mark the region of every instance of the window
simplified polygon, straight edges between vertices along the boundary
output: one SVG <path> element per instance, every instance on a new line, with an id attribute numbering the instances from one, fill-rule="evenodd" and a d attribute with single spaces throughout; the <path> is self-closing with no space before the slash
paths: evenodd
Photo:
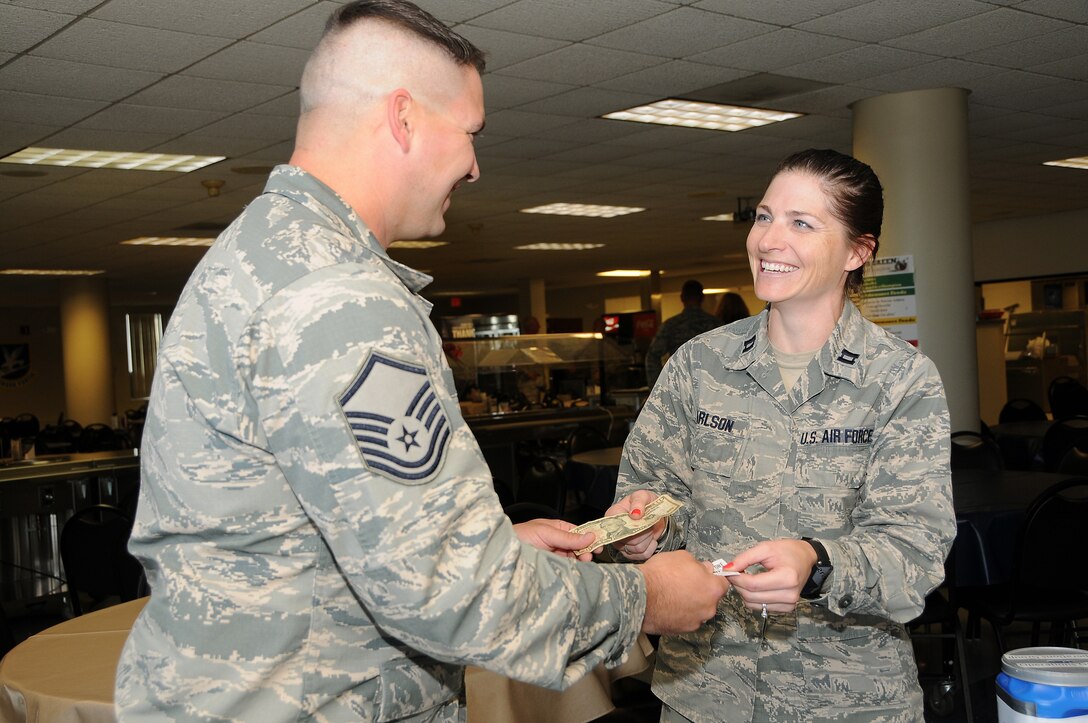
<path id="1" fill-rule="evenodd" d="M 159 343 L 163 333 L 163 319 L 160 313 L 135 313 L 125 315 L 128 369 L 130 388 L 130 394 L 133 399 L 145 399 L 149 397 Z"/>

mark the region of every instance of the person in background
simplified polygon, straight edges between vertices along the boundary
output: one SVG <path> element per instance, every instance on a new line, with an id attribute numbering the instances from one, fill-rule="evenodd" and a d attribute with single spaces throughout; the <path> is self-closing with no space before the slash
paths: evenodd
<path id="1" fill-rule="evenodd" d="M 921 614 L 927 594 L 940 583 L 956 528 L 951 496 L 949 418 L 943 387 L 935 365 L 919 350 L 863 318 L 848 294 L 860 290 L 864 265 L 877 251 L 883 208 L 881 184 L 869 166 L 833 150 L 808 150 L 785 158 L 760 203 L 746 243 L 757 296 L 769 304 L 760 314 L 695 338 L 672 356 L 627 440 L 619 472 L 617 500 L 607 515 L 640 510 L 665 491 L 686 504 L 670 520 L 614 546 L 627 559 L 652 561 L 654 552 L 684 547 L 700 558 L 728 561 L 724 566 L 740 573 L 714 620 L 696 633 L 662 637 L 652 689 L 664 702 L 663 721 L 922 721 L 923 705 L 911 643 L 903 624 Z"/>
<path id="2" fill-rule="evenodd" d="M 472 141 L 484 126 L 481 51 L 405 0 L 365 0 L 338 6 L 301 77 L 301 117 L 290 164 L 275 168 L 263 193 L 223 232 L 201 261 L 181 296 L 161 345 L 145 427 L 138 513 L 129 547 L 146 569 L 152 594 L 125 643 L 117 673 L 115 701 L 120 720 L 194 720 L 453 721 L 461 717 L 462 666 L 469 663 L 538 685 L 564 687 L 600 663 L 618 666 L 639 632 L 690 632 L 711 617 L 728 586 L 685 551 L 644 566 L 583 564 L 572 557 L 594 538 L 569 532 L 569 522 L 538 520 L 514 527 L 502 512 L 482 453 L 459 411 L 439 336 L 429 319 L 430 304 L 417 294 L 430 278 L 390 259 L 385 250 L 393 240 L 439 235 L 453 190 L 480 176 Z"/>
<path id="3" fill-rule="evenodd" d="M 725 292 L 719 302 L 715 315 L 719 320 L 720 324 L 725 325 L 750 316 L 750 312 L 743 298 L 738 294 L 734 292 Z"/>
<path id="4" fill-rule="evenodd" d="M 684 307 L 680 314 L 671 317 L 663 322 L 647 349 L 645 366 L 648 385 L 653 388 L 661 372 L 663 364 L 683 344 L 697 335 L 720 326 L 722 322 L 714 315 L 702 309 L 704 295 L 702 284 L 696 280 L 688 280 L 682 286 L 680 297 Z"/>

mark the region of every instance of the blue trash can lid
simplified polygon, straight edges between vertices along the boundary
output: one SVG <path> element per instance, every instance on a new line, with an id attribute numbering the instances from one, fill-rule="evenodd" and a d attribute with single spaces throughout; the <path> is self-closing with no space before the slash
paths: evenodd
<path id="1" fill-rule="evenodd" d="M 1021 680 L 1041 684 L 1067 686 L 1088 686 L 1088 650 L 1059 647 L 1032 647 L 1019 649 L 1005 653 L 1001 658 L 1002 671 L 1009 676 Z"/>

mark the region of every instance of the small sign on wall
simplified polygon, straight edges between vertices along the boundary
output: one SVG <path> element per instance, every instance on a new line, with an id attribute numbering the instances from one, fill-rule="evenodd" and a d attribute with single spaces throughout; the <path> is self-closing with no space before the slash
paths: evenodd
<path id="1" fill-rule="evenodd" d="M 918 346 L 916 298 L 913 255 L 904 255 L 876 259 L 865 277 L 859 307 L 864 316 L 896 336 Z"/>
<path id="2" fill-rule="evenodd" d="M 31 366 L 30 344 L 25 342 L 7 343 L 0 344 L 0 388 L 15 388 L 23 386 L 31 381 L 34 376 Z"/>

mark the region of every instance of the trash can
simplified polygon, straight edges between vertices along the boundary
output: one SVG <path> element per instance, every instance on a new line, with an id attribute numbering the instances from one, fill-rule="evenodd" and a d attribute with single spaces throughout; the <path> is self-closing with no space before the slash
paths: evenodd
<path id="1" fill-rule="evenodd" d="M 998 723 L 1019 723 L 1039 721 L 1059 720 L 1065 723 L 1088 723 L 1088 651 L 1061 647 L 1035 647 L 1015 650 L 1004 654 L 1001 661 L 1002 672 L 998 674 L 996 684 Z"/>

